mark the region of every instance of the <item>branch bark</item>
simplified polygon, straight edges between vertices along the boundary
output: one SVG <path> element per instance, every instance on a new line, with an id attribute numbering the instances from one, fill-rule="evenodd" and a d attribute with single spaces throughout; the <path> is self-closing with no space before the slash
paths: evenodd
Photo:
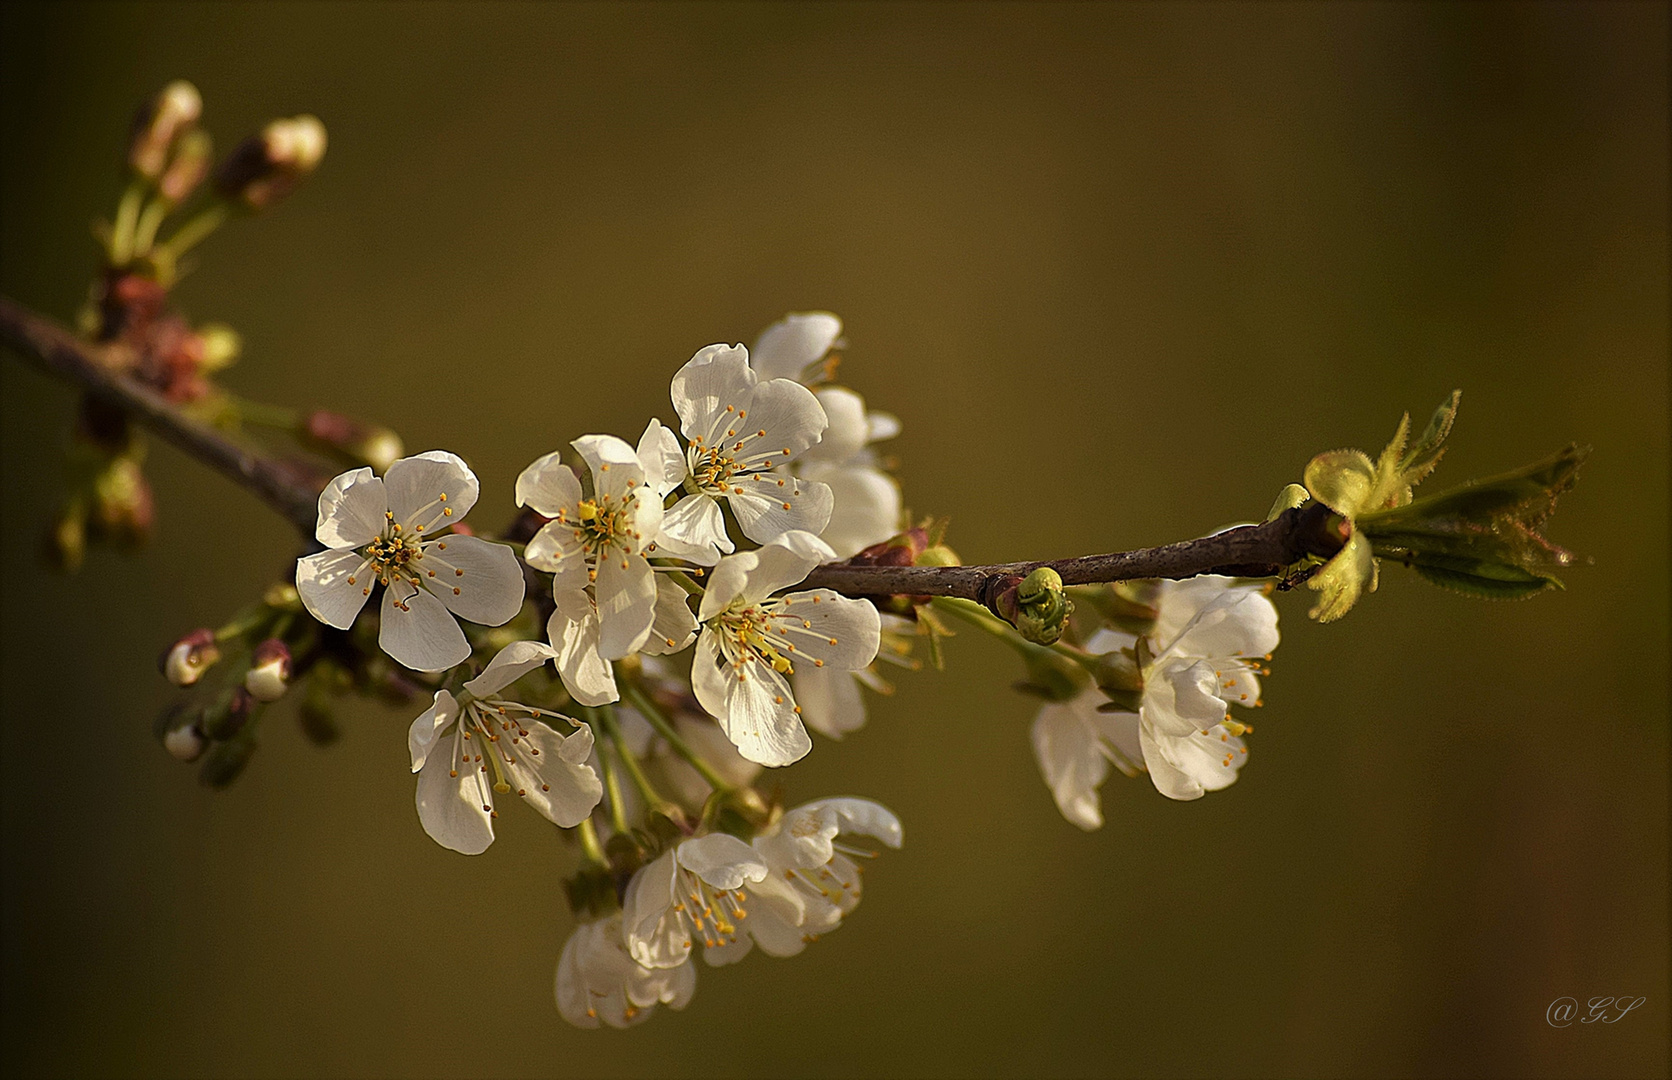
<path id="1" fill-rule="evenodd" d="M 879 597 L 895 595 L 948 596 L 972 600 L 992 608 L 998 591 L 1042 565 L 1056 569 L 1067 585 L 1155 578 L 1185 578 L 1206 574 L 1275 578 L 1305 555 L 1331 556 L 1345 539 L 1329 526 L 1329 508 L 1314 502 L 1260 525 L 1239 527 L 1209 537 L 1135 551 L 1058 560 L 950 567 L 833 564 L 816 568 L 805 581 L 806 588 L 828 588 L 845 595 Z M 0 341 L 42 370 L 105 400 L 180 449 L 253 492 L 310 538 L 316 522 L 318 482 L 279 461 L 239 444 L 224 433 L 190 417 L 162 395 L 128 375 L 129 359 L 120 347 L 89 344 L 58 323 L 0 295 Z"/>
<path id="2" fill-rule="evenodd" d="M 286 464 L 239 444 L 220 430 L 185 415 L 172 401 L 125 373 L 130 366 L 128 351 L 121 347 L 92 345 L 55 321 L 0 294 L 0 341 L 39 369 L 74 384 L 115 407 L 188 454 L 245 487 L 296 526 L 306 536 L 311 536 L 316 522 L 318 489 Z"/>

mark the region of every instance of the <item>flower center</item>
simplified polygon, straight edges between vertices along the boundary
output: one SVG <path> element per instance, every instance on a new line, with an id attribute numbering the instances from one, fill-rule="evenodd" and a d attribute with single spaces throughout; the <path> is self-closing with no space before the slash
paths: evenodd
<path id="1" fill-rule="evenodd" d="M 678 867 L 674 887 L 676 899 L 673 909 L 682 925 L 693 939 L 700 937 L 706 949 L 728 944 L 736 940 L 737 924 L 748 916 L 744 905 L 747 895 L 743 890 L 716 889 L 685 868 Z"/>
<path id="2" fill-rule="evenodd" d="M 514 702 L 490 698 L 465 702 L 453 733 L 449 777 L 457 778 L 461 772 L 474 773 L 475 789 L 484 811 L 497 818 L 490 792 L 528 796 L 525 778 L 513 769 L 526 754 L 531 760 L 523 764 L 534 775 L 540 752 L 530 743 L 525 718 L 519 718 L 518 713 L 558 715 Z M 541 791 L 550 791 L 549 784 L 541 781 Z M 491 784 L 488 778 L 490 767 L 493 775 Z"/>
<path id="3" fill-rule="evenodd" d="M 750 432 L 743 427 L 748 413 L 729 404 L 723 411 L 717 412 L 706 435 L 693 437 L 687 449 L 687 459 L 692 482 L 698 489 L 714 494 L 743 494 L 743 489 L 731 483 L 738 477 L 767 471 L 773 467 L 775 457 L 782 463 L 794 455 L 789 446 L 773 452 L 768 446 L 750 446 L 765 439 L 768 433 L 763 427 Z"/>

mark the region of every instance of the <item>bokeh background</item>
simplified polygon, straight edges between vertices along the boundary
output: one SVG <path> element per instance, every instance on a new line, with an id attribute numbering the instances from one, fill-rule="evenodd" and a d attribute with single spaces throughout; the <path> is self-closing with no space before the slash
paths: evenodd
<path id="1" fill-rule="evenodd" d="M 332 139 L 323 170 L 286 206 L 215 237 L 177 296 L 191 316 L 235 324 L 248 344 L 230 385 L 257 399 L 358 410 L 469 457 L 485 481 L 480 525 L 506 520 L 521 465 L 586 431 L 637 435 L 649 414 L 671 419 L 666 380 L 698 346 L 752 337 L 786 310 L 833 309 L 848 322 L 847 381 L 905 421 L 896 450 L 909 506 L 953 518 L 952 542 L 970 562 L 1079 554 L 1171 541 L 1259 515 L 1313 453 L 1346 444 L 1379 449 L 1403 409 L 1423 416 L 1456 385 L 1464 408 L 1436 486 L 1513 467 L 1577 438 L 1597 451 L 1551 534 L 1594 559 L 1559 594 L 1495 605 L 1440 592 L 1398 571 L 1340 625 L 1308 624 L 1306 595 L 1282 599 L 1284 636 L 1249 765 L 1235 787 L 1188 805 L 1112 776 L 1103 831 L 1087 836 L 1058 817 L 1033 764 L 1009 655 L 966 634 L 944 672 L 907 676 L 863 730 L 782 774 L 789 798 L 864 793 L 901 813 L 908 844 L 875 867 L 859 913 L 800 957 L 701 971 L 695 1002 L 628 1033 L 570 1029 L 550 1000 L 555 959 L 572 923 L 558 889 L 570 855 L 533 815 L 506 815 L 499 843 L 476 860 L 439 850 L 416 825 L 400 710 L 356 709 L 337 748 L 312 748 L 280 709 L 243 781 L 214 795 L 151 741 L 150 719 L 172 696 L 152 666 L 162 644 L 243 604 L 294 557 L 294 537 L 251 497 L 163 446 L 150 459 L 162 514 L 156 544 L 137 559 L 99 554 L 67 581 L 39 568 L 38 534 L 54 508 L 73 395 L 11 358 L 4 361 L 3 675 L 4 1000 L 0 1066 L 17 1076 L 1665 1075 L 1668 1065 L 1668 8 L 1648 5 L 88 5 L 9 5 L 1 16 L 3 291 L 68 321 L 95 266 L 88 220 L 111 212 L 131 108 L 173 76 L 195 80 L 223 147 L 274 115 L 316 112 Z M 1551 1029 L 1544 1010 L 1558 996 L 1647 996 L 1620 1024 Z"/>

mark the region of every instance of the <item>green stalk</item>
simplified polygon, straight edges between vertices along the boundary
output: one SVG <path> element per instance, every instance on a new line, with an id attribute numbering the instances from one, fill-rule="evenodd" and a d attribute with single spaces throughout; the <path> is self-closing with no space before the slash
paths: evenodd
<path id="1" fill-rule="evenodd" d="M 135 225 L 147 185 L 145 181 L 136 177 L 125 190 L 119 203 L 111 234 L 109 252 L 112 265 L 118 268 L 124 267 L 131 261 L 134 251 Z"/>
<path id="2" fill-rule="evenodd" d="M 589 816 L 578 825 L 577 829 L 583 851 L 589 860 L 601 867 L 608 869 L 610 865 L 603 849 L 592 818 Z"/>
<path id="3" fill-rule="evenodd" d="M 710 764 L 693 750 L 678 733 L 671 722 L 633 677 L 629 676 L 618 666 L 617 677 L 624 701 L 640 712 L 652 726 L 669 744 L 672 749 L 690 764 L 716 792 L 732 791 L 734 786 L 724 780 Z"/>
<path id="4" fill-rule="evenodd" d="M 630 832 L 621 796 L 622 792 L 619 775 L 614 759 L 606 746 L 599 746 L 599 761 L 603 768 L 606 794 L 609 804 L 609 813 L 612 826 L 616 832 L 624 835 Z M 581 711 L 585 719 L 608 730 L 607 722 L 600 721 L 598 709 L 582 708 Z"/>
<path id="5" fill-rule="evenodd" d="M 160 245 L 153 249 L 153 262 L 162 265 L 172 265 L 178 262 L 178 258 L 215 231 L 228 219 L 230 209 L 227 203 L 217 201 L 206 208 L 190 219 Z"/>
<path id="6" fill-rule="evenodd" d="M 1044 646 L 1028 641 L 1013 627 L 990 613 L 985 607 L 972 601 L 951 597 L 932 597 L 930 603 L 935 609 L 949 614 L 998 638 L 1014 649 L 1025 659 L 1038 659 L 1053 663 L 1065 660 L 1089 671 L 1093 670 L 1096 659 L 1062 644 Z"/>
<path id="7" fill-rule="evenodd" d="M 636 756 L 628 747 L 621 732 L 612 707 L 606 705 L 594 710 L 601 726 L 643 800 L 652 809 L 662 807 L 666 802 L 653 787 Z"/>
<path id="8" fill-rule="evenodd" d="M 149 253 L 154 245 L 157 232 L 165 218 L 173 208 L 173 204 L 162 198 L 157 198 L 148 203 L 139 218 L 133 235 L 132 250 L 134 255 L 143 257 Z"/>

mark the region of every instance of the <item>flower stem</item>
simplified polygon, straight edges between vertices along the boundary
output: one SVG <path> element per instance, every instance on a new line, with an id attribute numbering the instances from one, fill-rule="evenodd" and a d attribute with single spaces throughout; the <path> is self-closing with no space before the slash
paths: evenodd
<path id="1" fill-rule="evenodd" d="M 165 199 L 157 198 L 148 203 L 139 218 L 132 240 L 132 251 L 134 255 L 141 256 L 147 255 L 154 245 L 157 232 L 173 205 Z"/>
<path id="2" fill-rule="evenodd" d="M 619 773 L 614 758 L 608 751 L 608 747 L 600 744 L 598 757 L 604 772 L 604 783 L 608 800 L 611 825 L 616 832 L 624 835 L 630 832 L 623 804 Z M 608 722 L 602 719 L 600 711 L 592 708 L 582 708 L 583 714 L 588 721 L 604 729 L 607 735 L 611 728 Z"/>
<path id="3" fill-rule="evenodd" d="M 588 859 L 600 867 L 608 868 L 610 864 L 599 839 L 593 819 L 589 816 L 578 825 L 577 830 L 582 848 Z"/>
<path id="4" fill-rule="evenodd" d="M 211 234 L 225 222 L 230 212 L 227 203 L 217 201 L 206 208 L 190 219 L 160 245 L 153 249 L 153 261 L 161 265 L 174 265 L 182 255 Z"/>
<path id="5" fill-rule="evenodd" d="M 126 267 L 133 257 L 135 224 L 143 198 L 146 184 L 136 177 L 126 188 L 120 200 L 110 239 L 109 253 L 112 266 L 118 268 Z"/>
<path id="6" fill-rule="evenodd" d="M 295 409 L 228 395 L 228 401 L 239 422 L 286 431 L 295 431 L 301 425 L 301 414 Z"/>
<path id="7" fill-rule="evenodd" d="M 596 709 L 595 713 L 607 737 L 642 798 L 649 807 L 657 809 L 667 803 L 652 786 L 636 756 L 627 745 L 612 707 L 607 705 Z"/>
<path id="8" fill-rule="evenodd" d="M 709 763 L 693 750 L 678 733 L 671 722 L 633 677 L 625 677 L 619 666 L 616 673 L 622 689 L 623 699 L 643 715 L 652 726 L 669 744 L 672 749 L 689 763 L 716 792 L 731 791 L 734 786 L 726 781 Z"/>
<path id="9" fill-rule="evenodd" d="M 975 602 L 951 597 L 933 597 L 930 602 L 935 609 L 947 613 L 1000 639 L 1017 651 L 1025 659 L 1039 659 L 1056 665 L 1065 660 L 1090 671 L 1094 662 L 1092 658 L 1065 645 L 1043 646 L 1026 640 L 1016 629 L 990 613 L 986 608 Z"/>

